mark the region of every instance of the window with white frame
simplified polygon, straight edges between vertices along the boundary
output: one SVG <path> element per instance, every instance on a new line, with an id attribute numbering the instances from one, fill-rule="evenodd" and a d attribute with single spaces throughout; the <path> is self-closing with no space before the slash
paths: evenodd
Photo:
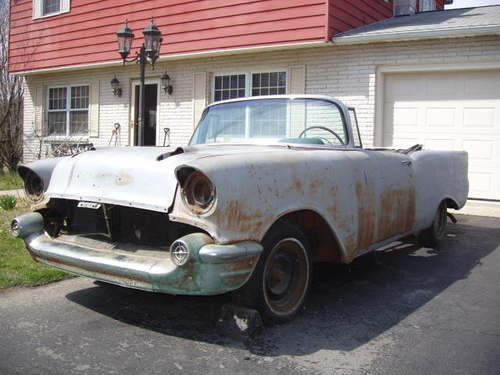
<path id="1" fill-rule="evenodd" d="M 276 71 L 272 72 L 258 72 L 214 75 L 213 98 L 213 102 L 230 99 L 240 98 L 250 96 L 275 95 L 286 94 L 287 88 L 287 71 Z"/>
<path id="2" fill-rule="evenodd" d="M 252 73 L 252 96 L 271 95 L 275 95 L 286 94 L 286 72 L 274 72 Z"/>
<path id="3" fill-rule="evenodd" d="M 35 19 L 45 17 L 54 16 L 63 13 L 70 12 L 70 0 L 33 0 L 33 18 Z"/>
<path id="4" fill-rule="evenodd" d="M 89 85 L 83 85 L 81 86 L 57 87 L 49 88 L 48 93 L 47 126 L 46 134 L 50 136 L 79 136 L 88 134 L 89 116 Z"/>
<path id="5" fill-rule="evenodd" d="M 214 101 L 217 101 L 231 99 L 245 97 L 246 95 L 246 74 L 233 74 L 231 75 L 219 75 L 215 76 L 214 87 Z"/>

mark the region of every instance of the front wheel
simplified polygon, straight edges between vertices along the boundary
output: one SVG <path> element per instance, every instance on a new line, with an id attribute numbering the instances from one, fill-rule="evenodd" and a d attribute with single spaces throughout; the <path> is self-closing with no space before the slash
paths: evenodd
<path id="1" fill-rule="evenodd" d="M 300 230 L 290 225 L 281 225 L 272 230 L 263 240 L 264 250 L 251 278 L 242 288 L 233 293 L 234 298 L 236 302 L 259 310 L 265 322 L 270 323 L 281 323 L 291 320 L 300 310 L 307 296 L 311 282 L 312 268 L 309 246 L 306 238 Z"/>
<path id="2" fill-rule="evenodd" d="M 444 200 L 439 206 L 436 212 L 431 226 L 420 233 L 418 237 L 419 242 L 424 246 L 429 247 L 434 247 L 438 245 L 440 241 L 444 238 L 447 221 L 447 206 Z"/>

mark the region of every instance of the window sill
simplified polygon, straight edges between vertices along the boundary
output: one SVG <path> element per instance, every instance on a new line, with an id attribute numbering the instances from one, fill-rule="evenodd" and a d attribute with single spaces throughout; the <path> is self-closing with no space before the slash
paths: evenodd
<path id="1" fill-rule="evenodd" d="M 46 136 L 42 137 L 44 142 L 53 143 L 90 143 L 89 136 L 90 135 L 72 136 L 58 136 L 53 135 L 49 136 Z"/>

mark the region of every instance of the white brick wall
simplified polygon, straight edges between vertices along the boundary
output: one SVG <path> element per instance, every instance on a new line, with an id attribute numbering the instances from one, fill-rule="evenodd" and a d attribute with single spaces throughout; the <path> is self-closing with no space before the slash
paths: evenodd
<path id="1" fill-rule="evenodd" d="M 168 69 L 175 92 L 170 96 L 161 91 L 160 100 L 158 132 L 158 143 L 163 141 L 163 127 L 171 128 L 171 140 L 173 144 L 187 144 L 193 129 L 192 85 L 194 72 L 247 72 L 266 69 L 273 70 L 302 65 L 306 65 L 306 94 L 328 94 L 343 100 L 346 104 L 356 107 L 364 144 L 369 146 L 373 144 L 374 136 L 376 81 L 377 67 L 406 64 L 454 64 L 486 62 L 500 63 L 500 36 L 437 40 L 348 46 L 332 46 L 262 53 L 246 54 L 160 63 L 154 72 L 148 69 L 147 77 L 158 79 L 164 70 Z M 121 144 L 126 146 L 129 141 L 128 131 L 131 118 L 129 105 L 130 97 L 131 79 L 138 79 L 138 68 L 134 65 L 124 67 L 105 68 L 64 73 L 57 73 L 27 77 L 26 84 L 24 127 L 26 143 L 24 157 L 26 161 L 36 158 L 39 151 L 39 141 L 34 135 L 33 87 L 40 84 L 51 85 L 67 84 L 100 79 L 100 121 L 99 138 L 91 138 L 90 141 L 96 145 L 107 145 L 110 138 L 113 125 L 116 121 L 122 125 Z M 122 84 L 123 94 L 121 98 L 114 97 L 109 83 L 115 74 Z"/>

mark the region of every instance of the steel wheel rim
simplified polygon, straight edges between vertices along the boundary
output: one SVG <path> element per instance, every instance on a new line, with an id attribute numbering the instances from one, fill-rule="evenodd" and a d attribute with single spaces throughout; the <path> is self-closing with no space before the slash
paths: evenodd
<path id="1" fill-rule="evenodd" d="M 264 297 L 267 305 L 272 312 L 277 315 L 286 315 L 293 314 L 300 306 L 304 298 L 309 285 L 310 265 L 306 250 L 299 240 L 292 238 L 286 238 L 277 243 L 271 251 L 266 261 L 263 277 L 263 287 Z"/>

